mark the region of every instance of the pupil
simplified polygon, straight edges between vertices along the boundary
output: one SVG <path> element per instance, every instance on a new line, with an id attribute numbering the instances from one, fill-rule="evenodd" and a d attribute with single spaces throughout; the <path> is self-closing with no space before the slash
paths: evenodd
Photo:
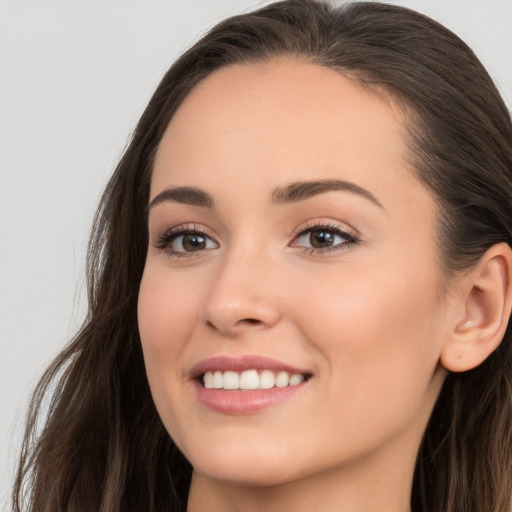
<path id="1" fill-rule="evenodd" d="M 206 244 L 205 237 L 199 234 L 189 234 L 184 236 L 183 241 L 183 246 L 185 250 L 190 251 L 196 251 L 202 249 L 204 249 Z"/>
<path id="2" fill-rule="evenodd" d="M 316 230 L 311 233 L 310 238 L 310 242 L 313 247 L 318 248 L 327 247 L 332 245 L 334 241 L 334 237 L 333 233 L 328 231 L 322 230 Z"/>

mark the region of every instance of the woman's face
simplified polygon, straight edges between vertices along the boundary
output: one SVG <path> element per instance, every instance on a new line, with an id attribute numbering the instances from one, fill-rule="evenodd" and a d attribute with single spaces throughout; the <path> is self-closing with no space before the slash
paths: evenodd
<path id="1" fill-rule="evenodd" d="M 438 358 L 446 335 L 448 300 L 435 252 L 435 200 L 408 168 L 401 113 L 392 103 L 372 94 L 331 69 L 283 58 L 262 65 L 243 65 L 221 69 L 200 83 L 180 106 L 167 129 L 156 156 L 150 194 L 149 247 L 139 295 L 139 325 L 147 372 L 155 404 L 170 435 L 200 475 L 225 481 L 258 484 L 288 482 L 325 472 L 390 467 L 411 470 L 420 439 L 445 375 Z"/>

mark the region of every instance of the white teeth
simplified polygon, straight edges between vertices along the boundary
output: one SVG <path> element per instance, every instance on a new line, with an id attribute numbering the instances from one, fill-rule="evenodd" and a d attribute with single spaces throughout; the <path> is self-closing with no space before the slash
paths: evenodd
<path id="1" fill-rule="evenodd" d="M 221 371 L 215 371 L 213 375 L 213 388 L 215 389 L 219 389 L 223 388 L 223 375 Z"/>
<path id="2" fill-rule="evenodd" d="M 223 388 L 226 389 L 234 390 L 239 389 L 239 386 L 240 378 L 238 373 L 233 371 L 226 371 L 223 375 Z"/>
<path id="3" fill-rule="evenodd" d="M 276 387 L 281 388 L 288 386 L 290 377 L 288 372 L 284 372 L 282 371 L 277 374 L 277 375 L 275 379 L 275 385 Z"/>
<path id="4" fill-rule="evenodd" d="M 269 370 L 264 370 L 259 376 L 259 389 L 271 389 L 275 384 L 275 380 L 273 372 Z"/>
<path id="5" fill-rule="evenodd" d="M 258 389 L 259 383 L 259 378 L 258 374 L 256 370 L 249 370 L 241 373 L 240 377 L 240 381 L 239 385 L 240 389 L 251 390 Z"/>
<path id="6" fill-rule="evenodd" d="M 214 387 L 214 377 L 212 373 L 210 372 L 206 372 L 203 377 L 204 383 L 205 388 L 210 389 Z"/>
<path id="7" fill-rule="evenodd" d="M 209 389 L 244 390 L 270 389 L 274 387 L 281 388 L 289 386 L 295 386 L 301 384 L 305 379 L 303 374 L 291 374 L 282 370 L 276 374 L 269 370 L 264 370 L 260 373 L 255 369 L 250 369 L 239 373 L 234 371 L 227 371 L 223 372 L 219 370 L 213 371 L 207 371 L 203 376 L 203 381 L 205 388 Z"/>
<path id="8" fill-rule="evenodd" d="M 299 384 L 303 382 L 304 380 L 304 376 L 301 374 L 294 374 L 290 376 L 289 383 L 290 386 L 294 386 Z"/>

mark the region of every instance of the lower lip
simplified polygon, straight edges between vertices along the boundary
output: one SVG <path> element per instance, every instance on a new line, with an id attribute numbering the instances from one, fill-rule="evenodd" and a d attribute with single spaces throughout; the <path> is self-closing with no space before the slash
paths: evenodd
<path id="1" fill-rule="evenodd" d="M 291 398 L 307 385 L 307 381 L 295 386 L 289 386 L 282 388 L 274 388 L 263 390 L 237 390 L 207 389 L 199 382 L 195 380 L 195 386 L 200 402 L 209 409 L 225 414 L 237 415 L 253 413 L 283 402 Z"/>

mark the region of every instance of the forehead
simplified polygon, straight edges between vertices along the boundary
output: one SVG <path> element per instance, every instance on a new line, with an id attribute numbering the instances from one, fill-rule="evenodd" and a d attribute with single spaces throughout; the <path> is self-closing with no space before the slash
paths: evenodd
<path id="1" fill-rule="evenodd" d="M 378 95 L 336 71 L 319 65 L 289 58 L 281 58 L 265 63 L 236 65 L 219 69 L 194 88 L 175 113 L 160 144 L 155 161 L 151 196 L 169 184 L 201 187 L 218 179 L 255 193 L 263 187 L 282 186 L 288 183 L 315 178 L 333 178 L 347 180 L 384 195 L 412 186 L 424 188 L 410 171 L 404 139 L 405 125 L 403 112 L 388 97 Z M 405 199 L 411 195 L 405 190 Z"/>

